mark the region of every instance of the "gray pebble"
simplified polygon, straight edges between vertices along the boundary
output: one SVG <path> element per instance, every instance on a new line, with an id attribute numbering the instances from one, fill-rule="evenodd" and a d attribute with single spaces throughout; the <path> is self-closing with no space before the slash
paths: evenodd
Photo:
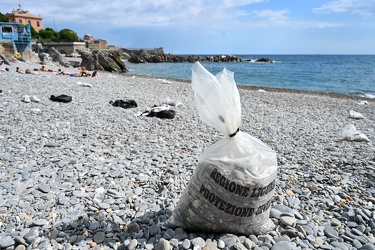
<path id="1" fill-rule="evenodd" d="M 157 244 L 155 246 L 155 250 L 170 250 L 171 248 L 169 241 L 162 238 L 161 238 Z"/>
<path id="2" fill-rule="evenodd" d="M 95 233 L 94 236 L 94 242 L 98 243 L 98 244 L 102 243 L 105 239 L 105 233 L 101 231 L 99 231 Z"/>
<path id="3" fill-rule="evenodd" d="M 136 248 L 138 244 L 137 240 L 136 239 L 132 239 L 128 245 L 127 244 L 127 248 L 128 250 L 132 250 L 136 249 Z"/>
<path id="4" fill-rule="evenodd" d="M 14 245 L 15 243 L 15 242 L 11 236 L 3 236 L 1 237 L 0 238 L 0 247 L 3 248 L 7 248 Z"/>
<path id="5" fill-rule="evenodd" d="M 206 243 L 204 239 L 200 237 L 198 237 L 191 240 L 191 241 L 193 245 L 197 245 L 202 248 L 205 247 Z"/>
<path id="6" fill-rule="evenodd" d="M 182 244 L 182 248 L 185 249 L 190 249 L 191 243 L 191 241 L 187 239 L 185 239 Z"/>
<path id="7" fill-rule="evenodd" d="M 358 249 L 362 250 L 375 250 L 375 246 L 372 244 L 367 243 L 367 244 L 362 245 L 361 248 Z"/>
<path id="8" fill-rule="evenodd" d="M 287 241 L 279 241 L 275 243 L 276 244 L 272 246 L 271 250 L 288 250 L 292 249 L 291 243 Z"/>
<path id="9" fill-rule="evenodd" d="M 165 232 L 163 236 L 164 239 L 169 240 L 173 238 L 174 238 L 175 234 L 175 232 L 171 229 L 168 228 Z"/>

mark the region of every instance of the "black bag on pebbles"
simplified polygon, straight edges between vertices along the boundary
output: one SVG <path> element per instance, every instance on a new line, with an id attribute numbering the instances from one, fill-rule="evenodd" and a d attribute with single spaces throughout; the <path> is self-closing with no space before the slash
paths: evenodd
<path id="1" fill-rule="evenodd" d="M 215 76 L 205 69 L 200 63 L 196 62 L 192 68 L 192 85 L 199 114 L 202 121 L 208 125 L 213 127 L 225 135 L 225 136 L 203 152 L 200 156 L 198 164 L 188 184 L 168 221 L 168 227 L 181 227 L 190 231 L 203 232 L 214 232 L 244 234 L 262 234 L 272 229 L 274 225 L 268 216 L 274 191 L 277 172 L 277 160 L 276 153 L 261 141 L 239 130 L 241 121 L 241 107 L 239 93 L 232 72 L 225 69 Z"/>

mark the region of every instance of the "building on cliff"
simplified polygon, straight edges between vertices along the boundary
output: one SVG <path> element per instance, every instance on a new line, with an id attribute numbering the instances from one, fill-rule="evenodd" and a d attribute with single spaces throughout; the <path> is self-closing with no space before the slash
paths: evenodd
<path id="1" fill-rule="evenodd" d="M 21 8 L 21 5 L 18 6 L 20 7 L 16 10 L 14 10 L 10 13 L 6 13 L 5 16 L 7 16 L 9 18 L 9 22 L 24 24 L 29 24 L 33 27 L 35 31 L 39 32 L 43 27 L 42 17 L 40 15 L 38 16 L 32 14 L 28 11 Z"/>
<path id="2" fill-rule="evenodd" d="M 85 35 L 84 36 L 84 40 L 87 44 L 87 47 L 91 49 L 107 49 L 108 47 L 107 41 L 106 40 L 98 39 L 94 39 L 92 35 L 87 34 Z"/>

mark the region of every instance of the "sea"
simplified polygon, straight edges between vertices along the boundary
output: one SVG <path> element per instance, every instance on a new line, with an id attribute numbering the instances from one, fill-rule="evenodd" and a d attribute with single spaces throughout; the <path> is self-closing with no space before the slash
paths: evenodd
<path id="1" fill-rule="evenodd" d="M 296 90 L 302 90 L 360 96 L 368 98 L 375 98 L 375 55 L 234 55 L 246 60 L 246 62 L 200 62 L 204 67 L 213 74 L 217 74 L 225 68 L 230 71 L 234 72 L 235 81 L 237 85 L 277 88 L 282 88 Z M 191 80 L 192 72 L 191 68 L 193 64 L 188 62 L 180 63 L 159 63 L 137 64 L 126 62 L 130 74 L 151 76 L 163 78 L 171 78 L 185 80 Z M 268 58 L 272 60 L 272 63 L 255 62 L 259 58 Z"/>

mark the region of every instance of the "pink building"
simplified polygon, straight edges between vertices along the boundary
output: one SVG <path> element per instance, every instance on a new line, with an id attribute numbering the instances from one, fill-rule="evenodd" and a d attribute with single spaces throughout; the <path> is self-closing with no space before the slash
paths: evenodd
<path id="1" fill-rule="evenodd" d="M 20 23 L 25 24 L 29 23 L 34 29 L 35 31 L 39 32 L 39 30 L 43 29 L 42 17 L 30 14 L 29 11 L 25 10 L 22 9 L 20 5 L 19 8 L 20 9 L 14 10 L 10 13 L 6 13 L 5 16 L 9 17 L 9 22 Z"/>

